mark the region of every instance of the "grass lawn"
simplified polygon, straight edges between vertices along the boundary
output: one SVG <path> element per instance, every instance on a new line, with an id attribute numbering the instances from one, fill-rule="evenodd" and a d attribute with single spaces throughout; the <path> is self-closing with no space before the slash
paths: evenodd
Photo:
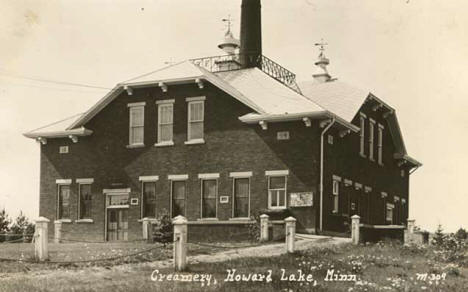
<path id="1" fill-rule="evenodd" d="M 246 258 L 214 263 L 199 263 L 189 265 L 189 272 L 184 275 L 207 275 L 211 278 L 208 286 L 208 281 L 200 282 L 177 282 L 166 279 L 162 281 L 152 281 L 151 276 L 156 268 L 160 274 L 168 275 L 174 272 L 171 265 L 158 266 L 154 263 L 139 264 L 135 263 L 123 265 L 69 268 L 65 267 L 59 270 L 25 271 L 18 273 L 0 273 L 0 291 L 177 291 L 309 291 L 468 291 L 468 282 L 467 278 L 468 265 L 465 257 L 449 262 L 440 258 L 438 253 L 431 247 L 408 247 L 389 243 L 354 246 L 348 244 L 318 248 L 287 255 L 267 258 Z M 225 282 L 227 270 L 236 269 L 236 274 L 249 274 L 268 275 L 270 269 L 272 274 L 272 281 L 253 281 Z M 328 272 L 332 270 L 339 275 L 356 275 L 358 281 L 324 281 Z M 291 274 L 298 278 L 300 269 L 305 275 L 311 274 L 312 281 L 281 281 L 283 268 L 287 277 Z M 418 274 L 426 274 L 427 279 L 418 278 Z M 199 252 L 212 252 L 203 249 Z M 167 253 L 172 252 L 168 248 Z"/>

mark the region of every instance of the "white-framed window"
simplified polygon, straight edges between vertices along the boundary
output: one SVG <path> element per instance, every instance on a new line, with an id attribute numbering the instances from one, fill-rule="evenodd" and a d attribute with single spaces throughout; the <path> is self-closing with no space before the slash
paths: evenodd
<path id="1" fill-rule="evenodd" d="M 171 180 L 171 216 L 172 218 L 180 215 L 185 216 L 186 204 L 186 180 Z"/>
<path id="2" fill-rule="evenodd" d="M 374 161 L 374 134 L 375 122 L 373 119 L 369 119 L 369 159 L 372 161 Z"/>
<path id="3" fill-rule="evenodd" d="M 234 177 L 233 180 L 233 218 L 250 218 L 250 177 Z"/>
<path id="4" fill-rule="evenodd" d="M 364 157 L 365 157 L 365 125 L 366 115 L 365 115 L 362 113 L 360 113 L 360 134 L 359 132 L 360 138 L 360 155 Z"/>
<path id="5" fill-rule="evenodd" d="M 287 206 L 287 179 L 288 171 L 267 171 L 266 174 L 268 177 L 268 209 L 285 209 Z"/>
<path id="6" fill-rule="evenodd" d="M 380 124 L 378 126 L 378 163 L 382 165 L 383 163 L 383 134 L 384 126 Z"/>
<path id="7" fill-rule="evenodd" d="M 339 196 L 340 186 L 340 182 L 339 180 L 334 178 L 333 181 L 332 191 L 333 199 L 333 204 L 332 213 L 338 213 L 339 211 Z"/>
<path id="8" fill-rule="evenodd" d="M 92 179 L 77 179 L 79 195 L 78 196 L 79 203 L 78 204 L 78 219 L 91 219 L 92 217 L 91 213 L 92 207 L 92 183 L 95 181 Z"/>
<path id="9" fill-rule="evenodd" d="M 133 146 L 144 145 L 144 110 L 145 102 L 134 103 L 128 104 L 129 110 L 129 146 Z"/>
<path id="10" fill-rule="evenodd" d="M 157 101 L 158 109 L 158 135 L 157 133 L 158 141 L 158 145 L 166 144 L 165 145 L 173 144 L 173 107 L 175 100 L 171 99 L 172 100 L 165 100 Z"/>
<path id="11" fill-rule="evenodd" d="M 218 178 L 201 178 L 201 219 L 213 218 L 217 218 L 217 208 L 218 186 Z"/>
<path id="12" fill-rule="evenodd" d="M 71 210 L 70 206 L 71 194 L 71 179 L 58 179 L 60 180 L 56 180 L 57 188 L 57 219 L 71 219 Z"/>
<path id="13" fill-rule="evenodd" d="M 159 176 L 155 175 L 150 176 L 139 176 L 139 180 L 141 183 L 141 218 L 155 218 L 156 214 L 156 183 L 159 179 Z"/>
<path id="14" fill-rule="evenodd" d="M 186 100 L 188 103 L 188 127 L 187 132 L 188 142 L 193 141 L 203 141 L 204 137 L 204 103 L 205 97 L 197 97 L 193 98 L 187 98 Z"/>
<path id="15" fill-rule="evenodd" d="M 386 220 L 388 224 L 393 224 L 393 216 L 394 204 L 391 204 L 387 203 L 386 206 Z"/>

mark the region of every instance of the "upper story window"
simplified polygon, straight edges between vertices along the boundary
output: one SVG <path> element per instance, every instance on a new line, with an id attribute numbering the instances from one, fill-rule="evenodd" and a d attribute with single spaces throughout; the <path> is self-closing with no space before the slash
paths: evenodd
<path id="1" fill-rule="evenodd" d="M 266 175 L 268 176 L 268 209 L 285 209 L 286 207 L 287 176 L 290 172 L 286 170 L 284 171 L 266 171 Z"/>
<path id="2" fill-rule="evenodd" d="M 188 141 L 185 143 L 200 143 L 204 142 L 204 104 L 205 96 L 201 97 L 197 97 L 187 98 L 186 100 L 188 103 L 188 126 L 187 133 Z"/>
<path id="3" fill-rule="evenodd" d="M 366 115 L 362 113 L 360 113 L 360 151 L 360 155 L 364 157 L 365 157 L 365 125 Z"/>
<path id="4" fill-rule="evenodd" d="M 374 161 L 374 136 L 375 120 L 371 119 L 369 119 L 369 159 L 372 161 Z"/>
<path id="5" fill-rule="evenodd" d="M 144 110 L 145 102 L 139 102 L 135 103 L 128 104 L 129 110 L 129 146 L 144 146 Z"/>
<path id="6" fill-rule="evenodd" d="M 94 180 L 92 179 L 78 179 L 76 180 L 79 185 L 79 194 L 78 215 L 78 219 L 91 219 L 92 197 L 92 189 L 91 187 Z"/>
<path id="7" fill-rule="evenodd" d="M 157 145 L 173 145 L 173 105 L 176 100 L 172 99 L 170 100 L 165 100 L 157 101 L 156 103 L 158 106 L 158 136 Z"/>
<path id="8" fill-rule="evenodd" d="M 378 126 L 378 163 L 381 165 L 383 165 L 383 134 L 384 126 L 380 124 Z"/>
<path id="9" fill-rule="evenodd" d="M 70 201 L 71 199 L 71 189 L 70 187 L 71 183 L 71 179 L 60 179 L 56 181 L 56 182 L 58 186 L 57 205 L 57 217 L 59 220 L 62 219 L 71 219 Z"/>

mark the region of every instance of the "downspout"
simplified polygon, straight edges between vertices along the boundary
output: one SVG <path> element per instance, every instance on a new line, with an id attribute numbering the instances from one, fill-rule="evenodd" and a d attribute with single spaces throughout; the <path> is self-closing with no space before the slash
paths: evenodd
<path id="1" fill-rule="evenodd" d="M 323 229 L 323 171 L 324 151 L 324 147 L 323 138 L 325 133 L 332 127 L 335 122 L 335 118 L 332 118 L 332 119 L 329 125 L 321 132 L 320 145 L 320 181 L 319 185 L 320 199 L 320 211 L 319 226 L 319 230 L 322 231 Z"/>

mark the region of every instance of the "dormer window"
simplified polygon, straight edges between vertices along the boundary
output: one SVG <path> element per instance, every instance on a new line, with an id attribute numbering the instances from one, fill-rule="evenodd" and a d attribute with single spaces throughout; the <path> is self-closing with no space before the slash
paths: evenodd
<path id="1" fill-rule="evenodd" d="M 165 100 L 157 101 L 156 103 L 158 107 L 158 132 L 157 136 L 158 138 L 156 146 L 173 145 L 173 105 L 176 100 L 172 99 L 170 100 Z"/>
<path id="2" fill-rule="evenodd" d="M 191 144 L 204 143 L 204 106 L 205 96 L 201 97 L 197 97 L 187 98 L 186 100 L 188 103 L 188 121 L 187 136 L 188 138 L 186 144 Z"/>
<path id="3" fill-rule="evenodd" d="M 129 110 L 129 147 L 144 146 L 144 110 L 145 102 L 134 103 L 128 104 Z"/>
<path id="4" fill-rule="evenodd" d="M 360 113 L 360 151 L 360 155 L 364 157 L 365 157 L 365 125 L 366 115 L 362 113 Z"/>
<path id="5" fill-rule="evenodd" d="M 378 164 L 383 165 L 383 134 L 384 126 L 380 124 L 378 126 Z"/>
<path id="6" fill-rule="evenodd" d="M 374 136 L 375 120 L 371 119 L 369 119 L 369 159 L 372 161 L 374 161 Z"/>

